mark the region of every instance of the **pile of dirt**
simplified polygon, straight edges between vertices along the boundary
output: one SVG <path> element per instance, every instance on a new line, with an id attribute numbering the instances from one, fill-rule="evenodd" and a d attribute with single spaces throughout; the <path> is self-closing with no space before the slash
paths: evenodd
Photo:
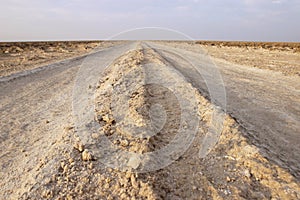
<path id="1" fill-rule="evenodd" d="M 208 133 L 209 127 L 215 125 L 211 117 L 217 108 L 206 99 L 189 83 L 183 78 L 177 77 L 175 83 L 171 82 L 174 72 L 168 68 L 168 62 L 161 57 L 151 49 L 141 47 L 123 56 L 107 69 L 96 90 L 95 119 L 102 127 L 100 132 L 90 134 L 96 140 L 102 136 L 106 137 L 121 150 L 143 154 L 161 149 L 173 139 L 177 132 L 181 122 L 178 118 L 180 111 L 174 97 L 164 89 L 153 85 L 142 85 L 142 87 L 135 87 L 145 80 L 145 70 L 150 70 L 150 75 L 162 74 L 167 80 L 176 85 L 180 94 L 193 96 L 197 103 L 196 110 L 200 119 L 199 128 L 193 142 L 184 154 L 175 158 L 171 164 L 156 171 L 140 173 L 138 169 L 146 164 L 141 161 L 128 161 L 125 167 L 107 167 L 95 153 L 89 144 L 84 144 L 78 139 L 72 139 L 77 133 L 71 127 L 66 134 L 66 145 L 74 145 L 73 150 L 67 153 L 54 167 L 54 173 L 49 175 L 22 197 L 26 199 L 38 199 L 42 198 L 57 199 L 206 199 L 300 199 L 300 185 L 288 171 L 269 161 L 249 140 L 245 131 L 234 119 L 224 113 L 225 117 L 222 133 L 218 143 L 205 158 L 200 158 L 199 153 L 204 136 Z M 151 105 L 156 103 L 161 105 L 168 117 L 163 127 L 156 135 L 147 135 L 147 132 L 136 132 L 135 126 L 139 130 L 144 130 L 148 128 L 153 120 L 149 112 Z M 158 63 L 160 68 L 145 68 L 148 63 Z M 128 109 L 122 109 L 124 101 L 128 101 Z M 152 116 L 162 117 L 154 113 Z M 118 156 L 112 159 L 118 160 Z"/>

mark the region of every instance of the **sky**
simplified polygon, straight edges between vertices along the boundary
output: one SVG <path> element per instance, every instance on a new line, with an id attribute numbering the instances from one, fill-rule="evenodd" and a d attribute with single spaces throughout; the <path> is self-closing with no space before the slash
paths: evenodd
<path id="1" fill-rule="evenodd" d="M 48 40 L 89 40 L 122 39 L 140 40 L 145 39 L 183 39 L 206 40 L 232 40 L 255 41 L 287 41 L 300 42 L 300 0 L 0 0 L 0 41 L 25 41 Z"/>

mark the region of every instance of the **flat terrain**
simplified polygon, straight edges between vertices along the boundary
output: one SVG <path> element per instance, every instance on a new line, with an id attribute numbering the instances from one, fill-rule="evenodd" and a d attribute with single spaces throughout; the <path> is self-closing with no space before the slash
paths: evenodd
<path id="1" fill-rule="evenodd" d="M 73 57 L 87 53 L 99 45 L 104 46 L 100 41 L 85 41 L 81 42 L 24 42 L 20 43 L 16 42 L 6 43 L 0 43 L 0 76 L 7 76 L 21 71 L 33 69 L 40 66 L 51 63 L 68 58 Z M 110 44 L 109 42 L 104 43 L 106 46 Z"/>
<path id="2" fill-rule="evenodd" d="M 1 47 L 1 63 L 5 57 L 5 64 L 1 65 L 0 90 L 1 111 L 0 158 L 1 168 L 0 199 L 207 199 L 300 199 L 300 96 L 299 65 L 300 55 L 295 44 L 280 45 L 260 44 L 239 45 L 202 42 L 97 42 L 90 44 L 90 50 L 78 50 L 70 44 L 70 49 L 80 54 L 90 54 L 47 65 L 39 65 L 42 59 L 36 59 L 33 66 L 29 58 L 12 70 L 8 67 L 14 65 L 11 47 Z M 109 141 L 117 150 L 107 152 L 105 140 Z M 63 58 L 58 54 L 53 54 L 49 62 Z M 32 51 L 38 56 L 41 48 L 38 44 Z M 28 58 L 28 53 L 19 52 L 17 59 L 23 56 Z M 66 58 L 76 55 L 65 53 Z"/>
<path id="3" fill-rule="evenodd" d="M 300 49 L 300 43 L 278 43 L 248 42 L 208 42 L 197 42 L 198 44 L 202 44 L 212 57 L 221 59 L 226 60 L 233 63 L 241 65 L 245 65 L 262 69 L 267 69 L 281 72 L 286 75 L 296 75 L 300 76 L 300 59 L 299 55 Z"/>

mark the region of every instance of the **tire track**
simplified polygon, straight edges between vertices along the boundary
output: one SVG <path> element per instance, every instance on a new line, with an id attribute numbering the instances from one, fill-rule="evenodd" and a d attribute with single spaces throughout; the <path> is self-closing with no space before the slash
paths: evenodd
<path id="1" fill-rule="evenodd" d="M 91 149 L 91 144 L 79 144 L 72 138 L 78 133 L 74 128 L 71 115 L 72 109 L 72 90 L 79 66 L 74 63 L 51 70 L 38 73 L 0 85 L 4 92 L 0 100 L 6 106 L 1 107 L 7 121 L 1 122 L 1 137 L 5 129 L 11 131 L 8 137 L 0 144 L 2 149 L 0 160 L 2 164 L 1 178 L 6 181 L 1 183 L 1 197 L 8 198 L 37 199 L 46 198 L 81 198 L 96 199 L 103 198 L 134 199 L 231 199 L 235 198 L 256 199 L 295 199 L 300 198 L 300 188 L 298 182 L 289 172 L 282 168 L 285 164 L 278 165 L 265 158 L 261 151 L 247 136 L 248 132 L 234 119 L 222 111 L 226 110 L 218 95 L 210 96 L 209 91 L 209 81 L 220 81 L 210 73 L 214 72 L 207 64 L 207 58 L 197 61 L 202 67 L 203 78 L 199 77 L 190 65 L 195 53 L 179 49 L 173 49 L 166 45 L 145 42 L 140 45 L 136 43 L 126 45 L 96 54 L 89 60 L 97 70 L 105 69 L 105 75 L 98 86 L 89 80 L 94 77 L 99 82 L 98 74 L 77 79 L 82 81 L 80 92 L 96 93 L 96 119 L 103 129 L 98 133 L 88 133 L 97 139 L 99 135 L 104 133 L 116 145 L 125 150 L 142 153 L 146 153 L 163 148 L 178 134 L 178 125 L 183 122 L 177 119 L 180 111 L 174 97 L 165 89 L 153 85 L 138 87 L 139 80 L 142 84 L 146 74 L 158 79 L 163 79 L 188 99 L 195 99 L 197 103 L 195 107 L 200 118 L 198 131 L 191 145 L 180 157 L 174 156 L 173 162 L 157 171 L 145 173 L 137 173 L 133 170 L 141 166 L 152 166 L 150 162 L 141 163 L 131 162 L 129 166 L 134 169 L 124 172 L 115 169 L 111 169 L 104 165 Z M 217 108 L 225 117 L 223 128 L 218 142 L 206 157 L 199 156 L 204 136 L 208 134 L 211 126 L 214 122 L 213 114 Z M 157 126 L 153 130 L 159 130 L 159 134 L 147 136 L 147 132 L 140 130 L 147 130 L 153 120 Z M 169 118 L 164 125 L 163 107 Z M 151 109 L 151 105 L 159 103 L 164 106 Z M 129 109 L 124 109 L 124 104 L 128 100 Z M 159 64 L 151 67 L 149 63 Z M 127 52 L 134 49 L 137 53 Z M 142 127 L 132 130 L 133 126 Z M 138 88 L 134 94 L 128 94 Z M 216 90 L 215 95 L 222 91 Z M 72 146 L 75 141 L 76 149 Z M 16 97 L 16 102 L 11 101 Z M 17 123 L 17 118 L 22 120 Z M 21 147 L 26 147 L 24 152 Z M 86 119 L 88 123 L 92 119 Z M 184 43 L 181 48 L 185 48 Z M 123 97 L 127 95 L 129 99 Z"/>
<path id="2" fill-rule="evenodd" d="M 33 185 L 37 182 L 37 176 L 41 173 L 41 166 L 50 165 L 52 159 L 57 160 L 56 156 L 60 156 L 55 149 L 57 144 L 61 143 L 65 127 L 72 123 L 72 95 L 74 82 L 79 68 L 85 58 L 84 56 L 56 64 L 50 65 L 31 72 L 27 72 L 25 76 L 22 72 L 20 76 L 15 76 L 11 79 L 1 81 L 0 86 L 1 114 L 2 114 L 0 130 L 1 130 L 0 140 L 1 156 L 0 154 L 1 172 L 0 176 L 3 181 L 0 184 L 0 196 L 4 199 L 17 199 Z M 113 60 L 121 54 L 134 47 L 133 43 L 119 45 L 115 47 L 102 50 L 90 55 L 106 58 L 106 61 Z M 103 62 L 98 65 L 106 65 L 109 63 Z"/>
<path id="3" fill-rule="evenodd" d="M 200 69 L 201 74 L 210 73 L 206 68 L 210 68 L 212 62 L 207 59 L 199 59 L 204 56 L 196 47 L 190 46 L 180 45 L 173 49 L 172 44 L 164 43 L 167 46 L 158 45 L 152 47 L 157 50 L 160 55 L 171 62 L 174 67 L 187 77 L 202 94 L 215 104 L 220 106 L 234 117 L 245 130 L 245 135 L 249 140 L 260 148 L 262 154 L 266 156 L 272 161 L 286 169 L 290 170 L 298 180 L 300 176 L 300 158 L 298 153 L 300 149 L 299 142 L 299 138 L 296 133 L 300 131 L 299 115 L 300 111 L 295 105 L 299 104 L 299 92 L 294 85 L 299 85 L 296 77 L 287 77 L 280 74 L 276 74 L 268 75 L 269 71 L 255 69 L 237 66 L 232 66 L 232 64 L 218 63 L 218 69 L 222 75 L 226 89 L 227 103 L 225 106 L 216 101 L 209 96 L 209 89 L 203 80 L 199 80 L 199 76 L 192 67 L 185 68 L 186 64 L 180 61 L 176 55 L 180 55 L 184 56 L 191 61 L 196 64 L 197 69 Z M 216 82 L 223 83 L 217 77 Z"/>

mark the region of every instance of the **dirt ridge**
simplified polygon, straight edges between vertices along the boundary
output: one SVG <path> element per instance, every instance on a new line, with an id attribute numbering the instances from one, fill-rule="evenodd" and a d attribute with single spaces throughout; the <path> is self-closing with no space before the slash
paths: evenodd
<path id="1" fill-rule="evenodd" d="M 192 88 L 198 103 L 198 113 L 201 119 L 199 123 L 199 131 L 194 141 L 186 153 L 170 165 L 158 171 L 146 173 L 136 173 L 132 171 L 123 172 L 100 165 L 97 160 L 89 159 L 83 162 L 82 153 L 89 146 L 80 145 L 67 154 L 57 167 L 57 173 L 33 191 L 25 195 L 23 199 L 36 199 L 40 198 L 97 199 L 101 198 L 112 199 L 211 199 L 293 199 L 300 198 L 300 185 L 289 172 L 268 161 L 246 137 L 244 131 L 234 119 L 226 114 L 222 133 L 218 143 L 213 149 L 208 156 L 203 159 L 199 158 L 200 145 L 212 122 L 212 114 L 216 107 L 200 94 L 191 84 L 182 82 Z M 113 143 L 124 149 L 141 153 L 153 150 L 172 138 L 172 134 L 162 135 L 152 141 L 150 137 L 135 138 L 117 128 L 132 122 L 141 127 L 147 125 L 148 116 L 145 112 L 150 99 L 149 95 L 163 95 L 158 91 L 153 91 L 149 88 L 142 87 L 130 97 L 128 115 L 131 120 L 122 125 L 113 115 L 114 109 L 118 102 L 113 102 L 112 87 L 118 87 L 118 84 L 129 87 L 133 87 L 135 81 L 143 81 L 143 65 L 149 62 L 153 62 L 167 65 L 167 61 L 149 47 L 138 47 L 138 49 L 130 52 L 119 59 L 106 71 L 104 77 L 99 83 L 96 101 L 96 120 L 103 126 L 102 133 L 96 134 L 104 134 L 111 139 Z M 66 131 L 67 144 L 70 145 L 70 140 L 76 132 L 71 128 Z M 170 118 L 174 124 L 179 123 L 175 118 Z M 164 68 L 162 72 L 168 73 L 168 68 Z M 169 109 L 177 108 L 172 105 Z M 75 145 L 76 140 L 71 139 Z M 175 117 L 179 114 L 174 112 Z M 123 88 L 120 92 L 127 90 Z"/>

